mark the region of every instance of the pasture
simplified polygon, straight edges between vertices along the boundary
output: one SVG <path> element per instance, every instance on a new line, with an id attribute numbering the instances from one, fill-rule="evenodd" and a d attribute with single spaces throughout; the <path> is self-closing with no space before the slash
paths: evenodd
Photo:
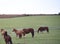
<path id="1" fill-rule="evenodd" d="M 0 30 L 2 28 L 8 31 L 8 33 L 12 38 L 13 44 L 60 44 L 60 16 L 26 16 L 28 17 L 23 17 L 9 18 L 4 18 L 6 19 L 2 18 L 0 20 Z M 48 26 L 49 28 L 49 32 L 48 34 L 45 30 L 42 34 L 41 31 L 39 34 L 36 32 L 35 31 L 35 35 L 33 39 L 31 36 L 31 34 L 28 34 L 24 37 L 20 39 L 17 37 L 16 36 L 14 32 L 12 32 L 13 27 L 14 28 L 19 29 L 26 28 L 30 28 L 30 27 L 35 29 L 33 30 L 37 31 L 40 26 Z M 0 33 L 0 44 L 5 44 L 4 40 L 2 35 Z"/>

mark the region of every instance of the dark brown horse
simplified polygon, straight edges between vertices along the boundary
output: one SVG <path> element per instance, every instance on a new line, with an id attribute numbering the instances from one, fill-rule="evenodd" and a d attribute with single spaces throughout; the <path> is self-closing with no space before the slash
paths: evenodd
<path id="1" fill-rule="evenodd" d="M 6 44 L 12 44 L 12 42 L 11 38 L 7 33 L 6 31 L 4 34 L 4 39 Z"/>
<path id="2" fill-rule="evenodd" d="M 24 29 L 22 30 L 26 33 L 25 34 L 31 33 L 33 38 L 34 36 L 34 29 L 32 28 L 27 28 L 29 29 Z"/>
<path id="3" fill-rule="evenodd" d="M 23 30 L 16 30 L 14 27 L 13 32 L 15 32 L 17 37 L 18 35 L 20 39 L 21 37 L 22 39 L 22 35 L 25 36 L 25 34 Z"/>
<path id="4" fill-rule="evenodd" d="M 38 28 L 38 32 L 37 30 L 38 34 L 40 30 L 40 32 L 46 31 L 49 32 L 49 31 L 48 27 L 42 27 Z"/>

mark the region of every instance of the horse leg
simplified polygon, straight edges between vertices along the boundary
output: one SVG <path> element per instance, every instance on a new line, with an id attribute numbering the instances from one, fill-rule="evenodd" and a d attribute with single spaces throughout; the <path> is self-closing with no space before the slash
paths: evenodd
<path id="1" fill-rule="evenodd" d="M 32 36 L 33 38 L 34 36 L 34 31 L 31 32 Z"/>
<path id="2" fill-rule="evenodd" d="M 18 35 L 19 34 L 16 34 L 16 38 Z"/>
<path id="3" fill-rule="evenodd" d="M 5 39 L 5 43 L 8 44 L 8 43 Z"/>
<path id="4" fill-rule="evenodd" d="M 10 44 L 9 40 L 8 42 L 7 40 L 6 44 Z"/>
<path id="5" fill-rule="evenodd" d="M 25 36 L 25 32 L 24 31 L 23 36 Z"/>
<path id="6" fill-rule="evenodd" d="M 22 35 L 20 33 L 19 38 L 22 38 Z"/>
<path id="7" fill-rule="evenodd" d="M 12 40 L 10 40 L 10 44 L 12 44 Z"/>
<path id="8" fill-rule="evenodd" d="M 39 33 L 39 28 L 37 32 Z"/>
<path id="9" fill-rule="evenodd" d="M 7 42 L 5 43 L 7 44 Z"/>
<path id="10" fill-rule="evenodd" d="M 9 44 L 7 41 L 6 44 Z"/>
<path id="11" fill-rule="evenodd" d="M 10 42 L 7 43 L 10 44 Z"/>
<path id="12" fill-rule="evenodd" d="M 47 27 L 47 32 L 49 32 L 49 29 Z"/>

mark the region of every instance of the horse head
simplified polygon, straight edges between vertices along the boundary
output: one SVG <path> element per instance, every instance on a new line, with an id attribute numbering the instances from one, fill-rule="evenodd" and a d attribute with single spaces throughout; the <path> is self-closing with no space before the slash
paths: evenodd
<path id="1" fill-rule="evenodd" d="M 3 29 L 1 29 L 1 32 L 5 30 Z"/>
<path id="2" fill-rule="evenodd" d="M 17 30 L 14 28 L 12 32 L 16 32 Z"/>

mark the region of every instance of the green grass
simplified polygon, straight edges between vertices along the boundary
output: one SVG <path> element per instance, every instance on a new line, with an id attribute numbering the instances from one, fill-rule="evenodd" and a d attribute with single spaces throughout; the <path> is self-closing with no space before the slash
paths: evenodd
<path id="1" fill-rule="evenodd" d="M 23 44 L 60 44 L 60 16 L 30 16 L 28 17 L 22 17 L 14 18 L 10 18 L 0 19 L 0 29 L 3 28 L 7 30 L 11 36 L 14 44 L 20 44 L 18 43 Z M 35 31 L 36 30 L 41 26 L 48 26 L 49 28 L 49 33 L 45 32 L 37 34 L 39 33 L 35 32 L 35 35 L 33 39 L 31 36 L 31 34 L 27 34 L 25 38 L 24 37 L 20 39 L 17 37 L 16 36 L 14 32 L 12 32 L 12 29 L 15 28 L 19 29 L 32 27 L 32 29 L 33 27 Z M 0 33 L 0 44 L 5 44 L 3 37 L 2 37 Z"/>

